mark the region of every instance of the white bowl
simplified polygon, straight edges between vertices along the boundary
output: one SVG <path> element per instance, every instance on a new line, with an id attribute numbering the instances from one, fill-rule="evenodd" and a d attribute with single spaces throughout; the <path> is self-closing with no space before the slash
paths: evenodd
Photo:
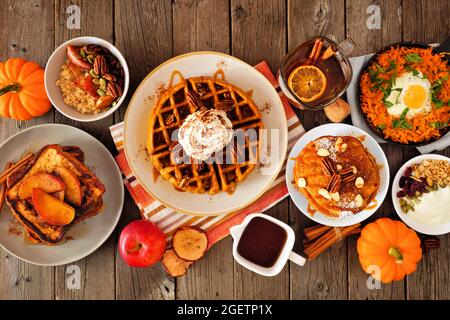
<path id="1" fill-rule="evenodd" d="M 261 196 L 273 184 L 283 165 L 287 150 L 287 120 L 280 97 L 271 83 L 261 73 L 251 66 L 236 58 L 225 54 L 214 52 L 193 52 L 172 58 L 154 69 L 141 83 L 131 98 L 125 117 L 124 128 L 124 148 L 126 157 L 134 174 L 139 182 L 152 197 L 164 205 L 176 211 L 194 215 L 207 216 L 222 214 L 236 211 L 247 206 Z M 212 196 L 207 194 L 195 194 L 188 192 L 180 192 L 175 189 L 172 184 L 160 177 L 155 180 L 152 161 L 145 151 L 148 121 L 151 111 L 158 99 L 162 87 L 166 87 L 175 71 L 179 72 L 186 78 L 198 76 L 212 76 L 221 68 L 226 81 L 240 88 L 245 92 L 252 92 L 252 98 L 261 111 L 264 128 L 269 134 L 261 134 L 261 144 L 264 150 L 272 151 L 271 163 L 254 169 L 246 179 L 237 184 L 235 192 L 231 195 L 225 192 L 220 192 Z M 180 78 L 174 77 L 175 85 Z M 278 135 L 270 135 L 275 132 L 278 130 Z M 269 110 L 265 110 L 265 106 L 270 106 Z M 262 157 L 267 154 L 263 150 Z"/>
<path id="2" fill-rule="evenodd" d="M 429 235 L 440 235 L 450 233 L 450 223 L 433 225 L 420 222 L 413 219 L 407 214 L 402 211 L 400 206 L 399 199 L 396 195 L 401 189 L 399 186 L 399 181 L 404 172 L 405 172 L 406 168 L 416 163 L 418 163 L 424 160 L 445 160 L 450 162 L 450 158 L 442 155 L 434 154 L 428 154 L 424 155 L 421 155 L 411 159 L 404 164 L 399 170 L 395 176 L 393 181 L 392 190 L 392 200 L 395 210 L 397 214 L 403 222 L 411 228 L 421 233 Z"/>
<path id="3" fill-rule="evenodd" d="M 323 225 L 338 227 L 349 226 L 364 221 L 377 211 L 385 199 L 388 189 L 390 176 L 389 173 L 389 166 L 385 154 L 377 142 L 368 134 L 364 131 L 351 125 L 334 123 L 319 126 L 305 133 L 297 142 L 289 154 L 286 170 L 286 182 L 291 198 L 299 210 L 306 216 L 314 221 Z M 317 211 L 312 216 L 308 211 L 308 201 L 301 192 L 299 192 L 293 184 L 293 172 L 296 158 L 300 152 L 309 142 L 326 135 L 341 136 L 365 137 L 362 143 L 367 149 L 370 154 L 374 157 L 376 162 L 380 167 L 380 187 L 375 197 L 376 205 L 374 206 L 369 205 L 369 209 L 365 209 L 358 213 L 344 216 L 340 218 L 334 218 Z"/>
<path id="4" fill-rule="evenodd" d="M 107 41 L 96 37 L 78 37 L 65 42 L 56 49 L 50 57 L 45 68 L 44 80 L 46 93 L 50 100 L 57 110 L 67 117 L 74 120 L 84 122 L 90 122 L 102 119 L 112 114 L 118 109 L 125 99 L 129 86 L 129 71 L 128 66 L 121 52 L 113 45 Z M 95 44 L 103 47 L 109 50 L 119 61 L 124 71 L 124 86 L 123 93 L 117 104 L 104 112 L 102 112 L 95 114 L 83 114 L 77 111 L 73 108 L 64 103 L 63 97 L 60 88 L 56 86 L 56 81 L 59 79 L 61 67 L 67 60 L 66 49 L 68 45 L 80 46 L 88 44 Z"/>
<path id="5" fill-rule="evenodd" d="M 71 126 L 59 124 L 43 124 L 23 130 L 6 140 L 0 147 L 0 167 L 3 168 L 7 162 L 19 159 L 27 152 L 36 152 L 46 144 L 74 145 L 78 146 L 84 151 L 86 164 L 98 177 L 105 185 L 106 191 L 103 197 L 104 208 L 101 213 L 74 226 L 67 233 L 72 239 L 53 246 L 31 244 L 23 239 L 22 236 L 16 236 L 9 231 L 15 220 L 11 214 L 6 203 L 0 213 L 0 247 L 2 247 L 12 255 L 22 260 L 36 265 L 49 266 L 54 266 L 66 264 L 82 259 L 95 251 L 107 240 L 114 230 L 119 220 L 122 211 L 124 198 L 124 190 L 122 176 L 114 159 L 106 147 L 95 138 L 82 130 Z"/>

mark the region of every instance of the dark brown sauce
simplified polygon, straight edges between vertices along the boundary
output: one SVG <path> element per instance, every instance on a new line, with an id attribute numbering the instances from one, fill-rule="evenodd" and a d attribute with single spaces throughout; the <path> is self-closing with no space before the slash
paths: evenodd
<path id="1" fill-rule="evenodd" d="M 268 220 L 260 217 L 254 217 L 248 224 L 244 230 L 239 241 L 237 249 L 238 253 L 244 258 L 262 267 L 269 268 L 275 264 L 279 257 L 286 242 L 287 237 L 287 233 L 283 228 Z"/>

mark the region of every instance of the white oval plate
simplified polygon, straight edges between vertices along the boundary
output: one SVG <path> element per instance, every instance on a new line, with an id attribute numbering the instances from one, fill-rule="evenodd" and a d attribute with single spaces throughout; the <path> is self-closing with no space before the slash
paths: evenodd
<path id="1" fill-rule="evenodd" d="M 411 228 L 421 233 L 429 235 L 440 235 L 450 233 L 450 223 L 438 225 L 427 224 L 417 221 L 413 219 L 407 214 L 403 213 L 400 206 L 399 199 L 396 195 L 399 190 L 400 192 L 399 181 L 407 167 L 420 162 L 427 159 L 430 160 L 443 160 L 450 161 L 450 158 L 442 155 L 434 154 L 427 154 L 425 155 L 421 155 L 411 159 L 404 164 L 399 170 L 395 176 L 393 181 L 392 188 L 392 200 L 395 210 L 397 214 L 403 222 Z"/>
<path id="2" fill-rule="evenodd" d="M 319 126 L 305 133 L 297 142 L 291 151 L 288 159 L 286 171 L 286 181 L 290 196 L 299 210 L 306 216 L 314 221 L 323 225 L 338 227 L 349 226 L 363 221 L 376 212 L 385 199 L 388 190 L 389 182 L 389 166 L 385 155 L 383 151 L 376 141 L 369 135 L 361 129 L 350 125 L 334 123 Z M 312 215 L 307 211 L 308 201 L 303 194 L 298 191 L 293 184 L 293 174 L 295 159 L 301 151 L 309 142 L 326 135 L 341 136 L 349 136 L 358 137 L 365 136 L 363 144 L 374 157 L 377 164 L 380 165 L 380 187 L 375 198 L 377 205 L 373 208 L 365 210 L 353 215 L 348 215 L 341 218 L 333 218 L 318 211 Z"/>
<path id="3" fill-rule="evenodd" d="M 282 103 L 275 89 L 263 75 L 252 67 L 238 59 L 225 54 L 212 52 L 194 52 L 179 56 L 167 61 L 152 71 L 141 83 L 135 92 L 129 104 L 125 118 L 124 131 L 124 148 L 126 156 L 131 168 L 137 179 L 152 196 L 166 206 L 180 212 L 196 215 L 216 215 L 236 211 L 248 205 L 261 196 L 270 186 L 278 174 L 283 164 L 287 149 L 287 122 Z M 257 106 L 261 109 L 265 129 L 277 129 L 279 133 L 278 137 L 272 139 L 269 134 L 264 142 L 276 153 L 278 157 L 273 157 L 271 165 L 264 167 L 264 175 L 258 167 L 243 181 L 238 184 L 234 193 L 230 195 L 226 193 L 221 192 L 213 196 L 205 194 L 196 194 L 176 191 L 171 183 L 160 178 L 154 181 L 153 172 L 153 166 L 145 151 L 147 126 L 150 113 L 156 102 L 162 85 L 167 85 L 173 71 L 180 71 L 185 78 L 197 76 L 213 76 L 219 67 L 224 71 L 226 81 L 240 88 L 246 92 L 252 90 L 252 97 Z"/>
<path id="4" fill-rule="evenodd" d="M 21 236 L 13 235 L 9 230 L 14 220 L 6 203 L 0 215 L 0 246 L 17 258 L 36 265 L 49 266 L 56 266 L 70 263 L 86 257 L 100 247 L 112 233 L 118 222 L 122 211 L 124 196 L 124 191 L 122 177 L 114 159 L 106 148 L 92 136 L 77 128 L 60 124 L 46 124 L 32 127 L 15 134 L 0 146 L 0 168 L 3 168 L 8 161 L 20 159 L 23 155 L 29 152 L 36 152 L 45 145 L 54 144 L 78 146 L 84 151 L 86 164 L 98 177 L 105 184 L 106 192 L 103 197 L 104 203 L 104 209 L 100 214 L 76 225 L 68 231 L 67 236 L 71 236 L 73 239 L 54 246 L 31 244 Z"/>

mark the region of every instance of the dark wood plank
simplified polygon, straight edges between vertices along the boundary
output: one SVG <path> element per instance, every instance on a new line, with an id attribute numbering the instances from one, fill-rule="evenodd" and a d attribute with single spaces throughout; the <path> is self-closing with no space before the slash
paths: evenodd
<path id="1" fill-rule="evenodd" d="M 230 34 L 229 29 L 229 1 L 225 0 L 210 1 L 204 0 L 199 1 L 185 0 L 178 0 L 173 3 L 173 37 L 174 55 L 180 54 L 192 51 L 207 50 L 229 53 Z M 228 237 L 212 247 L 208 253 L 191 267 L 186 275 L 176 280 L 176 299 L 233 299 L 233 281 L 224 281 L 224 279 L 233 279 L 233 259 L 231 249 L 232 240 Z"/>
<path id="2" fill-rule="evenodd" d="M 414 1 L 407 0 L 403 2 L 403 24 L 409 28 L 403 28 L 403 39 L 409 41 L 415 41 L 427 43 L 437 43 L 443 41 L 449 36 L 450 22 L 448 18 L 450 14 L 450 3 L 447 1 L 429 0 L 431 1 L 422 0 Z M 448 250 L 450 241 L 450 235 L 439 236 L 441 243 L 441 248 L 430 252 L 424 256 L 422 262 L 419 264 L 417 272 L 408 277 L 407 282 L 407 299 L 450 299 L 450 293 L 448 289 L 450 282 L 450 267 L 448 261 L 450 261 L 450 250 Z M 415 149 L 405 149 L 403 155 L 405 162 L 420 153 Z M 437 152 L 449 156 L 450 154 L 450 146 L 445 151 Z"/>
<path id="3" fill-rule="evenodd" d="M 124 55 L 130 69 L 131 79 L 128 100 L 142 79 L 155 67 L 172 56 L 173 49 L 172 42 L 172 8 L 170 0 L 158 1 L 125 1 L 115 0 L 115 44 Z M 168 278 L 160 265 L 145 269 L 134 269 L 127 266 L 121 259 L 116 249 L 116 299 L 175 299 L 175 287 L 173 279 Z M 138 209 L 126 192 L 125 204 L 121 220 L 119 224 L 118 233 L 129 221 L 140 218 Z M 115 123 L 123 121 L 127 105 L 125 103 L 115 115 Z"/>
<path id="4" fill-rule="evenodd" d="M 281 0 L 260 0 L 256 1 L 244 0 L 231 0 L 231 42 L 232 54 L 250 64 L 254 65 L 265 59 L 275 72 L 283 57 L 286 53 L 286 20 L 286 2 Z M 235 262 L 234 265 L 235 299 L 289 299 L 289 266 L 288 263 L 280 274 L 272 278 L 262 277 L 242 267 Z M 289 210 L 289 204 L 287 199 L 265 212 L 283 221 L 288 222 Z"/>
<path id="5" fill-rule="evenodd" d="M 203 0 L 177 0 L 173 2 L 173 37 L 174 55 L 178 55 L 186 52 L 207 50 L 208 51 L 216 51 L 229 53 L 230 37 L 229 22 L 229 1 L 225 0 L 217 0 L 213 1 Z"/>
<path id="6" fill-rule="evenodd" d="M 0 31 L 1 42 L 0 51 L 1 60 L 5 60 L 9 57 L 20 57 L 36 61 L 43 67 L 53 50 L 54 26 L 54 1 L 43 1 L 29 0 L 25 1 L 3 0 L 1 5 L 0 18 L 4 26 Z M 53 299 L 55 295 L 54 290 L 54 268 L 34 266 L 18 260 L 0 249 L 0 299 Z M 53 110 L 44 116 L 30 121 L 17 121 L 0 118 L 0 141 L 3 141 L 15 133 L 27 127 L 53 121 Z M 4 213 L 8 214 L 5 209 Z"/>
<path id="7" fill-rule="evenodd" d="M 115 296 L 115 279 L 114 275 L 115 271 L 115 257 L 114 253 L 115 243 L 114 238 L 112 236 L 102 247 L 88 257 L 74 263 L 81 269 L 81 289 L 68 289 L 66 285 L 66 280 L 69 275 L 65 273 L 70 265 L 61 266 L 56 268 L 56 299 L 113 299 Z M 68 39 L 82 36 L 96 36 L 104 39 L 113 42 L 113 1 L 57 1 L 55 8 L 55 48 Z M 70 120 L 55 110 L 55 122 L 67 124 L 78 127 L 87 132 L 93 135 L 112 151 L 112 139 L 109 133 L 109 128 L 113 123 L 113 115 L 97 122 L 83 123 Z M 67 15 L 66 8 L 71 5 L 79 5 L 81 12 L 81 29 L 67 29 Z"/>
<path id="8" fill-rule="evenodd" d="M 347 295 L 347 250 L 346 241 L 341 243 L 337 244 L 313 261 L 307 263 L 303 268 L 291 263 L 290 278 L 290 299 L 345 299 Z M 344 40 L 345 36 L 345 6 L 344 1 L 322 1 L 318 0 L 308 1 L 293 1 L 288 1 L 288 38 L 289 50 L 321 33 L 323 35 L 337 42 Z M 302 231 L 306 226 L 311 225 L 312 221 L 302 214 L 291 200 L 290 202 L 290 219 L 297 236 L 296 250 L 301 250 L 301 237 Z M 309 130 L 321 124 L 329 122 L 323 111 L 302 111 L 297 112 L 305 129 Z"/>
<path id="9" fill-rule="evenodd" d="M 368 0 L 360 1 L 351 0 L 347 1 L 346 16 L 347 36 L 355 41 L 356 47 L 352 55 L 360 55 L 374 52 L 391 43 L 397 42 L 401 40 L 401 29 L 402 25 L 401 14 L 401 1 L 395 0 L 379 1 L 374 4 L 380 8 L 381 18 L 381 29 L 369 29 L 366 24 L 370 14 L 367 13 L 368 6 L 374 3 Z M 349 299 L 405 299 L 405 280 L 388 285 L 382 285 L 380 290 L 373 289 L 369 290 L 366 283 L 368 276 L 362 271 L 356 251 L 356 243 L 357 237 L 348 240 L 349 249 L 348 259 L 349 263 Z M 402 148 L 394 145 L 381 145 L 387 157 L 392 172 L 400 167 L 403 161 Z M 370 219 L 374 219 L 381 216 L 390 216 L 395 217 L 390 197 L 390 189 L 384 202 L 378 212 Z"/>

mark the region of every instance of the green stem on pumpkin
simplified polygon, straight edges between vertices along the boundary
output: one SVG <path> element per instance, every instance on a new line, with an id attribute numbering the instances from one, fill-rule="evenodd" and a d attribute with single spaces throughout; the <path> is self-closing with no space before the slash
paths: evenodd
<path id="1" fill-rule="evenodd" d="M 394 247 L 390 247 L 388 251 L 388 254 L 395 259 L 397 264 L 401 264 L 403 261 L 403 256 L 401 252 L 398 248 Z"/>
<path id="2" fill-rule="evenodd" d="M 21 86 L 17 83 L 13 83 L 1 88 L 0 89 L 0 96 L 8 92 L 19 92 L 21 90 Z"/>

